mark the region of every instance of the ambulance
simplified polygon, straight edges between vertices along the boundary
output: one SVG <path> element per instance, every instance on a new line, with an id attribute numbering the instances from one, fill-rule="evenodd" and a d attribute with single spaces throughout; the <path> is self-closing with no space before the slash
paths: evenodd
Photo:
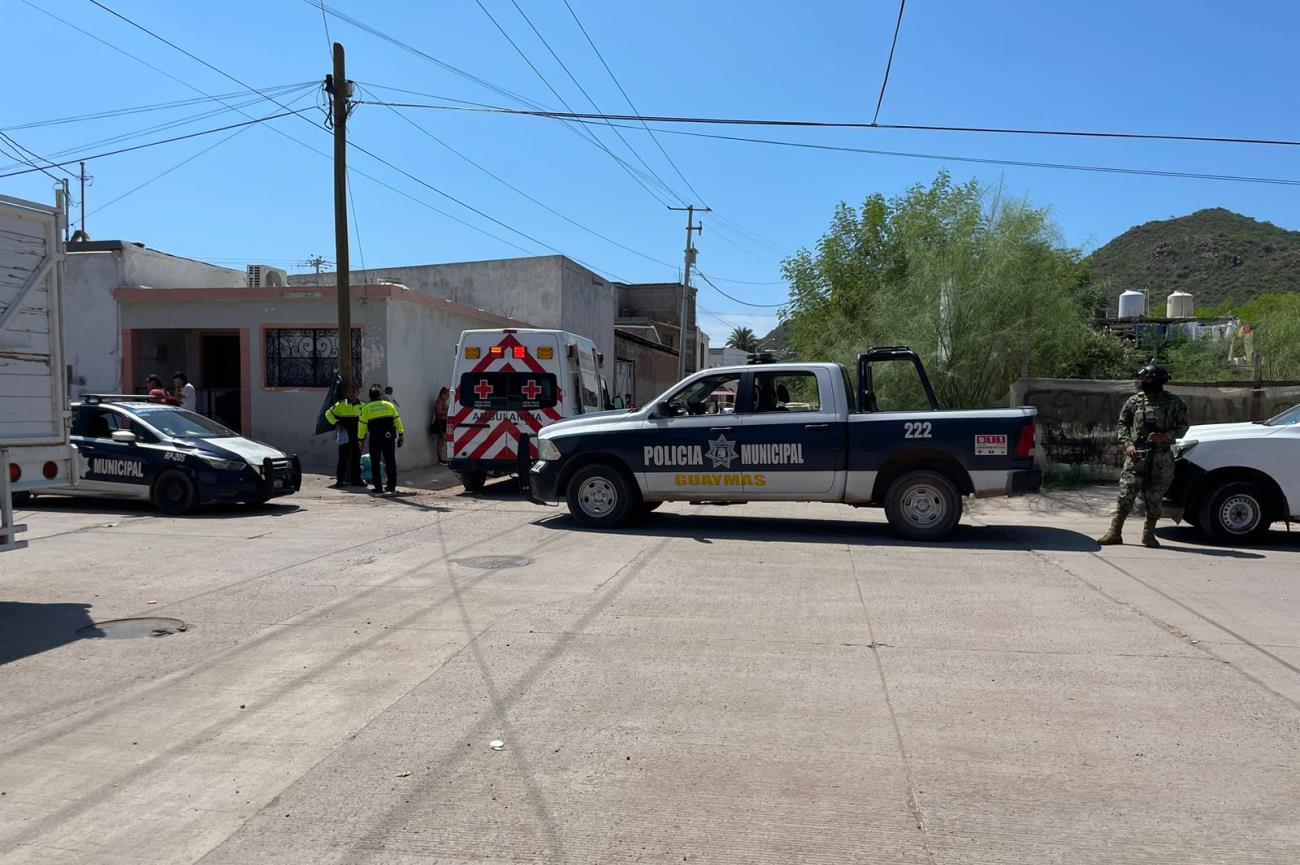
<path id="1" fill-rule="evenodd" d="M 603 411 L 611 405 L 600 369 L 603 358 L 591 339 L 561 330 L 509 328 L 463 331 L 457 346 L 453 374 L 453 392 L 448 414 L 448 464 L 468 491 L 480 490 L 488 477 L 517 473 L 519 436 L 526 432 L 531 438 L 530 456 L 536 457 L 536 434 L 546 426 L 566 418 Z"/>

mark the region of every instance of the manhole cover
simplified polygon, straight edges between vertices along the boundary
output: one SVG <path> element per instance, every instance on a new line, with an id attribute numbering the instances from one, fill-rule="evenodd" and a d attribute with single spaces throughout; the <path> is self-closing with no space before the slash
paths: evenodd
<path id="1" fill-rule="evenodd" d="M 523 567 L 532 563 L 531 558 L 524 556 L 513 556 L 504 555 L 500 556 L 482 556 L 453 560 L 453 563 L 472 568 L 488 570 L 494 570 Z"/>
<path id="2" fill-rule="evenodd" d="M 185 631 L 189 628 L 184 622 L 178 619 L 162 617 L 141 617 L 105 621 L 82 627 L 75 632 L 77 636 L 83 638 L 126 639 L 145 637 L 160 637 Z"/>

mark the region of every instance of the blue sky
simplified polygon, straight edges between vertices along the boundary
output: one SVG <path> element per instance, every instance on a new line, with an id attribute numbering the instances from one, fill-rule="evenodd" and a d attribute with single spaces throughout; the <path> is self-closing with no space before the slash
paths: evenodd
<path id="1" fill-rule="evenodd" d="M 1300 139 L 1299 5 L 1283 1 L 1236 4 L 910 0 L 904 19 L 881 122 L 1091 129 Z M 362 177 L 355 177 L 354 267 L 507 257 L 528 253 L 564 252 L 617 278 L 640 282 L 678 279 L 684 215 L 670 212 L 598 148 L 555 120 L 427 110 L 405 112 L 409 119 L 586 231 L 488 177 L 381 105 L 360 105 L 349 124 L 352 140 L 432 185 L 544 244 L 523 238 L 355 151 L 351 165 L 492 235 L 488 236 Z M 658 140 L 716 215 L 705 215 L 698 263 L 725 291 L 756 303 L 779 303 L 784 297 L 777 262 L 790 251 L 817 241 L 838 201 L 856 203 L 872 192 L 895 194 L 947 167 L 959 181 L 975 176 L 1050 209 L 1068 244 L 1091 249 L 1135 224 L 1217 205 L 1300 230 L 1300 191 L 1294 187 L 1111 175 L 801 150 L 662 134 Z M 569 0 L 638 109 L 647 114 L 871 120 L 897 12 L 894 2 L 747 0 L 743 2 Z M 333 258 L 331 162 L 268 128 L 254 126 L 115 203 L 109 201 L 218 142 L 220 134 L 91 162 L 87 228 L 95 239 L 119 238 L 232 266 L 258 260 L 289 267 L 315 253 Z M 228 93 L 240 87 L 83 0 L 5 0 L 7 69 L 18 70 L 0 112 L 0 127 L 38 154 L 89 154 L 116 147 L 91 143 L 223 107 L 214 103 L 69 124 L 13 129 L 28 122 L 195 97 L 196 92 L 36 10 L 45 9 L 208 93 Z M 329 71 L 322 12 L 303 0 L 211 3 L 103 2 L 257 88 L 303 82 L 280 100 L 303 108 L 320 98 L 306 86 Z M 721 130 L 726 133 L 925 153 L 1300 179 L 1300 148 L 1084 140 L 871 130 Z M 440 59 L 551 108 L 560 104 L 473 0 L 367 3 L 333 0 L 335 7 Z M 403 88 L 461 100 L 510 105 L 502 96 L 331 17 L 330 35 L 347 47 L 349 77 L 363 84 L 363 98 L 433 101 L 382 88 Z M 561 0 L 519 0 L 519 5 L 600 107 L 611 114 L 629 110 Z M 509 0 L 481 0 L 574 110 L 591 108 Z M 736 323 L 767 331 L 776 311 L 743 307 L 706 287 L 701 288 L 702 323 L 719 343 Z M 623 130 L 632 147 L 671 187 L 690 193 L 644 131 Z M 47 201 L 50 179 L 31 175 L 0 180 L 0 192 Z M 329 153 L 329 136 L 292 116 L 274 127 Z M 229 111 L 127 143 L 245 120 Z M 609 130 L 595 130 L 607 147 L 640 166 Z M 264 101 L 244 109 L 258 117 L 280 109 Z M 602 234 L 660 263 L 598 238 Z"/>

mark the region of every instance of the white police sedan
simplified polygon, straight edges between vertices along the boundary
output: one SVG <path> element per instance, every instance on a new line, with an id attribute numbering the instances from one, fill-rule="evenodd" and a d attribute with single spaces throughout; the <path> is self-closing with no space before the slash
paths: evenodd
<path id="1" fill-rule="evenodd" d="M 70 440 L 76 459 L 74 486 L 41 489 L 40 495 L 48 494 L 152 501 L 167 514 L 186 514 L 205 504 L 217 502 L 262 503 L 300 490 L 302 474 L 299 459 L 276 449 L 245 438 L 209 418 L 181 408 L 150 401 L 142 397 L 88 395 L 72 406 L 74 416 Z"/>

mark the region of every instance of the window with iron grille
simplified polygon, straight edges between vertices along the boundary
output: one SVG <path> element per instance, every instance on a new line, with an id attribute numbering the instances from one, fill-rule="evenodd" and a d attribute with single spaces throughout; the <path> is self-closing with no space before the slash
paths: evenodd
<path id="1" fill-rule="evenodd" d="M 289 329 L 269 329 L 265 331 L 265 387 L 313 387 L 328 388 L 334 383 L 338 366 L 338 328 L 293 328 Z M 353 328 L 351 334 L 352 367 L 354 383 L 360 384 L 362 371 L 361 328 Z"/>

